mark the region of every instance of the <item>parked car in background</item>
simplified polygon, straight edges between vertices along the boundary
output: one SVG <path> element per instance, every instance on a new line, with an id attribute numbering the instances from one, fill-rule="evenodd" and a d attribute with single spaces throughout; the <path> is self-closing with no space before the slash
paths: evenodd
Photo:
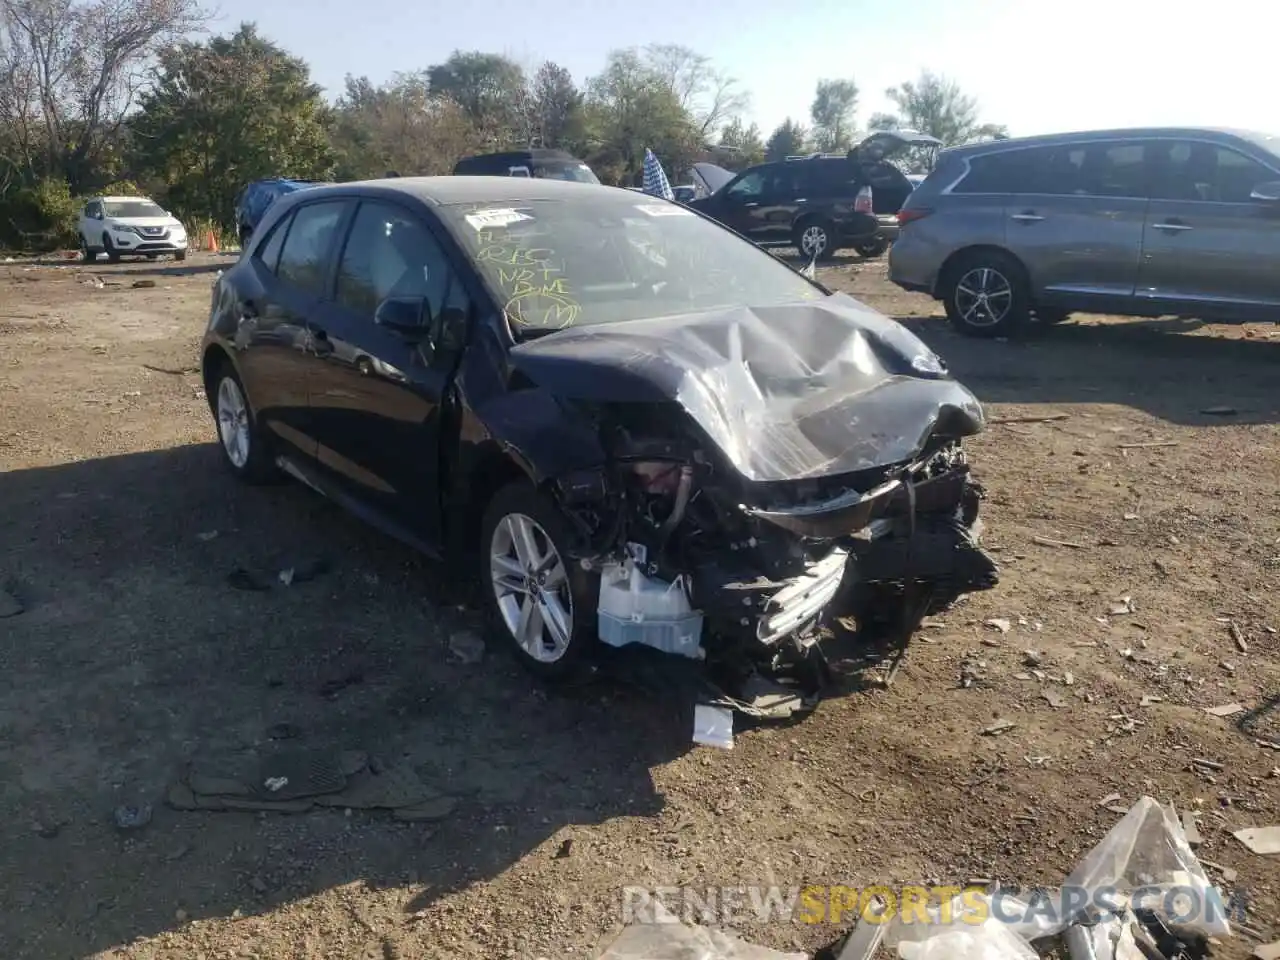
<path id="1" fill-rule="evenodd" d="M 237 197 L 235 205 L 235 219 L 239 238 L 243 247 L 270 206 L 279 198 L 299 190 L 314 186 L 323 181 L 286 178 L 271 178 L 251 182 L 245 186 Z"/>
<path id="2" fill-rule="evenodd" d="M 565 151 L 550 149 L 533 148 L 524 150 L 499 152 L 462 158 L 454 167 L 453 176 L 502 176 L 555 179 L 594 184 L 601 183 L 587 164 Z"/>
<path id="3" fill-rule="evenodd" d="M 984 428 L 982 407 L 914 334 L 842 293 L 831 293 L 723 227 L 675 203 L 615 188 L 535 178 L 435 177 L 338 184 L 295 193 L 273 205 L 240 260 L 216 279 L 200 364 L 226 467 L 243 481 L 266 481 L 282 469 L 420 550 L 473 562 L 494 631 L 529 669 L 550 677 L 571 672 L 599 643 L 645 645 L 703 663 L 722 688 L 750 701 L 743 685 L 788 671 L 812 684 L 823 677 L 819 627 L 842 585 L 852 591 L 859 618 L 898 624 L 916 610 L 915 585 L 940 605 L 996 583 L 998 570 L 974 539 L 981 489 L 970 476 L 962 441 Z"/>
<path id="4" fill-rule="evenodd" d="M 888 161 L 892 155 L 909 147 L 938 147 L 936 138 L 905 131 L 876 132 L 844 155 L 820 155 L 772 162 L 751 167 L 716 188 L 707 183 L 709 195 L 692 200 L 689 206 L 719 221 L 760 245 L 795 246 L 806 259 L 827 260 L 843 248 L 852 248 L 865 257 L 881 256 L 898 234 L 897 212 L 913 187 L 901 170 Z M 694 174 L 706 180 L 702 164 L 694 166 Z"/>
<path id="5" fill-rule="evenodd" d="M 1043 322 L 1059 322 L 1074 311 L 1139 316 L 1181 315 L 1226 322 L 1280 319 L 1280 136 L 1207 128 L 1148 128 L 1089 132 L 1003 140 L 942 151 L 935 169 L 900 211 L 901 233 L 889 257 L 889 278 L 905 289 L 928 293 L 944 302 L 951 322 L 965 334 L 990 337 L 1012 333 L 1033 316 Z"/>
<path id="6" fill-rule="evenodd" d="M 114 262 L 125 256 L 145 256 L 153 259 L 163 255 L 172 255 L 177 261 L 185 260 L 188 246 L 188 239 L 184 225 L 152 200 L 144 197 L 115 197 L 91 197 L 82 209 L 78 224 L 78 233 L 82 259 L 88 263 L 104 253 Z"/>

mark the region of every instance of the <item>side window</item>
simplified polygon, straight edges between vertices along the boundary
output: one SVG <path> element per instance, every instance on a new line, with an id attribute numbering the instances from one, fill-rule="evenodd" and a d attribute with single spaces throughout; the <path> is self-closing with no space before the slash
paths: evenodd
<path id="1" fill-rule="evenodd" d="M 819 196 L 836 196 L 851 195 L 855 192 L 857 175 L 852 165 L 846 160 L 818 160 L 809 162 L 812 164 L 803 180 L 804 186 Z"/>
<path id="2" fill-rule="evenodd" d="M 339 264 L 336 297 L 340 303 L 371 318 L 381 302 L 390 297 L 425 297 L 434 316 L 445 306 L 465 306 L 465 293 L 457 280 L 441 247 L 425 226 L 415 217 L 392 205 L 375 202 L 363 202 L 358 209 Z"/>
<path id="3" fill-rule="evenodd" d="M 1072 165 L 1071 151 L 1054 147 L 1038 147 L 1006 151 L 976 156 L 969 160 L 969 173 L 951 189 L 954 194 L 1043 194 L 1070 193 L 1075 191 L 1076 170 Z"/>
<path id="4" fill-rule="evenodd" d="M 794 164 L 778 166 L 767 180 L 766 191 L 770 197 L 783 202 L 802 196 L 811 189 L 810 185 L 813 181 L 814 171 L 801 168 Z"/>
<path id="5" fill-rule="evenodd" d="M 259 245 L 254 255 L 270 272 L 275 273 L 280 256 L 280 252 L 287 234 L 292 215 L 286 215 L 274 226 L 264 242 Z"/>
<path id="6" fill-rule="evenodd" d="M 1090 145 L 1085 149 L 1079 173 L 1079 192 L 1090 196 L 1124 198 L 1147 198 L 1148 191 L 1145 143 L 1115 143 Z"/>
<path id="7" fill-rule="evenodd" d="M 306 205 L 296 210 L 282 248 L 276 273 L 281 279 L 302 290 L 319 295 L 323 294 L 327 259 L 346 205 L 344 201 L 331 201 Z"/>
<path id="8" fill-rule="evenodd" d="M 94 201 L 85 206 L 85 214 L 88 218 L 95 219 L 103 219 L 102 210 L 102 206 L 100 202 Z"/>
<path id="9" fill-rule="evenodd" d="M 1253 188 L 1262 182 L 1280 179 L 1276 174 L 1260 163 L 1232 149 L 1198 141 L 1166 142 L 1155 147 L 1153 197 L 1166 200 L 1229 203 L 1249 203 Z"/>
<path id="10" fill-rule="evenodd" d="M 757 198 L 763 194 L 766 180 L 767 169 L 761 169 L 744 174 L 739 180 L 727 189 L 727 194 L 738 199 L 752 199 Z"/>

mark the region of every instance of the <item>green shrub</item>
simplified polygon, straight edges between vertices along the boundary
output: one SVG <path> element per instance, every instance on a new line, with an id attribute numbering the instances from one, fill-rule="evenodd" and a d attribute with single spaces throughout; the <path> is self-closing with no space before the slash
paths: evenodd
<path id="1" fill-rule="evenodd" d="M 17 248 L 41 252 L 78 246 L 77 223 L 80 204 L 72 197 L 67 182 L 60 178 L 46 178 L 12 193 L 0 203 L 0 235 L 11 245 Z"/>

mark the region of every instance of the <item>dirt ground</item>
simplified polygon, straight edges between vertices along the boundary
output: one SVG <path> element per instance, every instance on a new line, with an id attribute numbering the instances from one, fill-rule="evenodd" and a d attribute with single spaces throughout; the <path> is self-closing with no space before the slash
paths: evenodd
<path id="1" fill-rule="evenodd" d="M 971 445 L 977 473 L 987 486 L 986 535 L 1005 568 L 999 588 L 970 598 L 920 632 L 893 687 L 835 695 L 800 722 L 742 729 L 732 752 L 692 747 L 680 704 L 612 683 L 559 692 L 539 688 L 499 649 L 475 664 L 449 656 L 450 638 L 477 630 L 477 615 L 447 575 L 293 483 L 266 490 L 238 487 L 219 466 L 212 423 L 194 365 L 218 257 L 195 256 L 185 264 L 0 266 L 0 581 L 27 609 L 0 622 L 1 958 L 588 957 L 619 929 L 623 885 L 962 882 L 974 877 L 1055 885 L 1118 818 L 1098 801 L 1148 794 L 1199 814 L 1202 859 L 1236 872 L 1251 928 L 1280 937 L 1280 858 L 1252 855 L 1229 831 L 1280 822 L 1280 752 L 1259 742 L 1280 740 L 1280 596 L 1280 336 L 1271 329 L 1081 318 L 1017 343 L 968 341 L 951 334 L 934 303 L 889 286 L 882 262 L 838 261 L 822 278 L 911 325 L 1000 418 L 1061 415 L 1046 422 L 995 423 Z M 447 819 L 404 825 L 379 812 L 319 810 L 293 816 L 172 811 L 163 795 L 191 761 L 253 757 L 283 725 L 306 748 L 359 751 L 405 766 L 460 801 Z M 309 582 L 244 593 L 227 582 L 232 569 L 273 572 L 322 558 L 331 570 Z M 812 950 L 841 927 L 744 923 L 741 934 L 771 947 Z M 145 827 L 120 830 L 113 810 L 149 803 L 155 812 Z M 1247 712 L 1221 720 L 1204 709 L 1234 702 Z M 1253 944 L 1240 937 L 1217 955 L 1245 958 Z M 981 732 L 999 718 L 1015 725 L 998 737 Z"/>

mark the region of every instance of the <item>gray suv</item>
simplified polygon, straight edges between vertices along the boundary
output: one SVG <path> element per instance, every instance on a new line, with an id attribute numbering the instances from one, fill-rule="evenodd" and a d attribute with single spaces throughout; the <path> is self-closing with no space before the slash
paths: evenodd
<path id="1" fill-rule="evenodd" d="M 889 254 L 889 279 L 904 289 L 927 293 L 944 302 L 949 319 L 962 333 L 985 337 L 1010 335 L 1033 316 L 1041 322 L 1060 322 L 1073 311 L 1152 317 L 1174 315 L 1229 322 L 1280 320 L 1280 137 L 1224 129 L 1163 128 L 1104 131 L 996 141 L 943 150 L 934 171 L 908 198 L 899 214 L 900 234 Z"/>

